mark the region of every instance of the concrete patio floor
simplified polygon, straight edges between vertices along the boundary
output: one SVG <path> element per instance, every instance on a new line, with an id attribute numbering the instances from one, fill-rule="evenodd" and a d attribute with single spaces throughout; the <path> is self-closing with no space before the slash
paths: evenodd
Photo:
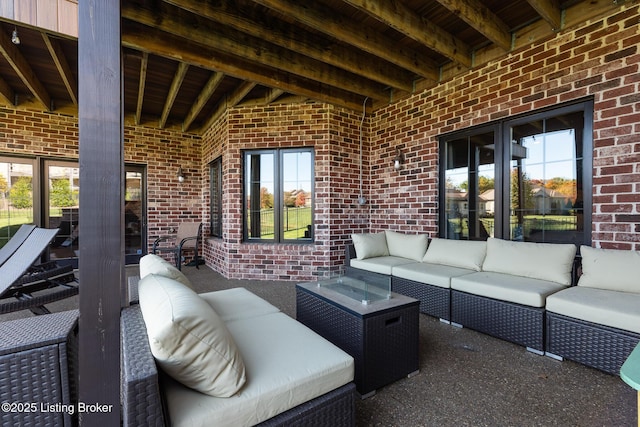
<path id="1" fill-rule="evenodd" d="M 380 389 L 370 398 L 357 401 L 357 426 L 637 426 L 636 392 L 617 377 L 568 361 L 561 362 L 528 352 L 522 347 L 464 328 L 456 328 L 420 314 L 420 372 L 416 375 L 396 382 Z M 202 292 L 237 287 L 245 287 L 278 307 L 285 313 L 295 318 L 295 282 L 228 280 L 205 266 L 199 268 L 184 267 L 183 271 L 192 282 L 197 292 Z M 53 312 L 77 307 L 77 296 L 48 306 Z M 27 311 L 0 316 L 0 320 L 31 315 Z"/>

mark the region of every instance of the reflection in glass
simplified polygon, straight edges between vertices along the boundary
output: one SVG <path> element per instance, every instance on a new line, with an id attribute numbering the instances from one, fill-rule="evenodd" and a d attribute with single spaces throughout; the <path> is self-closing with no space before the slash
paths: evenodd
<path id="1" fill-rule="evenodd" d="M 79 166 L 75 163 L 66 164 L 55 162 L 48 162 L 45 170 L 47 186 L 46 190 L 47 210 L 46 223 L 48 228 L 59 228 L 58 232 L 50 246 L 50 259 L 72 259 L 78 257 L 79 239 Z"/>
<path id="2" fill-rule="evenodd" d="M 583 229 L 582 168 L 582 144 L 583 114 L 579 112 L 519 125 L 512 128 L 510 191 L 510 229 L 510 239 L 543 242 L 581 242 Z"/>
<path id="3" fill-rule="evenodd" d="M 445 159 L 446 167 L 445 172 L 446 190 L 445 199 L 446 237 L 452 239 L 477 240 L 485 240 L 494 234 L 495 200 L 495 155 L 494 136 L 493 132 L 489 132 L 446 142 Z"/>
<path id="4" fill-rule="evenodd" d="M 295 151 L 282 153 L 282 174 L 283 178 L 282 183 L 282 192 L 281 196 L 283 203 L 282 222 L 283 238 L 287 240 L 305 238 L 310 238 L 312 231 L 312 207 L 311 203 L 313 199 L 312 190 L 312 159 L 311 152 L 307 151 L 300 152 Z"/>
<path id="5" fill-rule="evenodd" d="M 33 165 L 30 163 L 20 163 L 10 159 L 4 159 L 4 161 L 0 161 L 0 247 L 4 246 L 8 240 L 12 237 L 22 224 L 34 223 L 33 188 Z"/>
<path id="6" fill-rule="evenodd" d="M 273 240 L 275 238 L 274 213 L 274 185 L 275 181 L 274 168 L 274 155 L 270 153 L 247 154 L 246 180 L 245 178 L 246 188 L 245 187 L 246 200 L 246 218 L 248 234 L 248 238 L 256 238 Z"/>

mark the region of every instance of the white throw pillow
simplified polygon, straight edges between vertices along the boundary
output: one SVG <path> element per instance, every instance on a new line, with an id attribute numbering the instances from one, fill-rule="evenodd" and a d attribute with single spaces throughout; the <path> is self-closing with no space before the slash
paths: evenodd
<path id="1" fill-rule="evenodd" d="M 477 241 L 457 240 L 437 238 L 431 240 L 431 241 L 422 262 L 445 265 L 478 271 L 482 271 L 482 265 L 486 255 L 486 241 Z"/>
<path id="2" fill-rule="evenodd" d="M 394 231 L 386 230 L 385 233 L 389 255 L 399 257 L 405 258 L 417 261 L 421 261 L 427 251 L 428 241 L 428 236 L 424 234 L 406 234 Z"/>
<path id="3" fill-rule="evenodd" d="M 389 256 L 385 234 L 383 231 L 379 233 L 371 233 L 353 234 L 351 235 L 356 253 L 356 258 L 361 260 L 363 259 L 382 256 Z"/>
<path id="4" fill-rule="evenodd" d="M 640 293 L 640 252 L 627 250 L 602 249 L 598 249 L 587 246 L 581 246 L 582 266 L 582 274 L 578 282 L 579 286 L 627 292 Z"/>
<path id="5" fill-rule="evenodd" d="M 245 366 L 234 341 L 225 324 L 210 306 L 192 290 L 175 280 L 154 274 L 149 274 L 140 280 L 139 287 L 140 306 L 146 326 L 152 353 L 160 367 L 169 375 L 186 386 L 211 396 L 226 397 L 234 395 L 246 382 Z"/>
<path id="6" fill-rule="evenodd" d="M 571 274 L 576 251 L 576 246 L 572 244 L 556 244 L 546 243 L 516 242 L 493 238 L 488 238 L 487 243 L 487 253 L 481 270 L 527 277 L 559 283 L 567 286 L 571 284 Z"/>
<path id="7" fill-rule="evenodd" d="M 193 290 L 193 286 L 187 277 L 173 265 L 158 255 L 152 254 L 147 254 L 140 259 L 139 264 L 139 270 L 141 279 L 150 274 L 156 274 L 176 280 Z"/>

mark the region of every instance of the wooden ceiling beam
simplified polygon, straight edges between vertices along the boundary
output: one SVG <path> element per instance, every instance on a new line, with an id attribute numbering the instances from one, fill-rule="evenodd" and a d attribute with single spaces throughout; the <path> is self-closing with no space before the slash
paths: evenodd
<path id="1" fill-rule="evenodd" d="M 557 6 L 557 1 L 551 0 L 526 0 L 545 21 L 549 23 L 553 31 L 558 32 L 562 27 L 562 12 L 558 5 Z"/>
<path id="2" fill-rule="evenodd" d="M 163 129 L 165 125 L 170 112 L 180 88 L 188 70 L 189 66 L 188 64 L 183 62 L 179 62 L 178 67 L 174 76 L 168 93 L 165 102 L 159 123 L 159 128 Z"/>
<path id="3" fill-rule="evenodd" d="M 0 53 L 13 69 L 32 94 L 42 105 L 46 111 L 52 111 L 52 106 L 51 97 L 41 82 L 36 76 L 29 64 L 16 45 L 12 43 L 8 35 L 0 31 Z"/>
<path id="4" fill-rule="evenodd" d="M 199 0 L 166 0 L 166 2 L 224 25 L 236 29 L 252 36 L 266 41 L 364 77 L 403 91 L 412 91 L 415 74 L 387 62 L 353 49 L 348 48 L 331 40 L 301 31 L 284 22 L 277 22 L 273 19 L 267 19 L 264 14 L 257 10 L 240 10 L 236 0 L 218 0 L 215 5 Z"/>
<path id="5" fill-rule="evenodd" d="M 42 37 L 52 58 L 65 86 L 74 106 L 78 104 L 77 87 L 77 82 L 65 56 L 60 44 L 57 40 L 50 37 L 45 32 L 41 32 Z"/>
<path id="6" fill-rule="evenodd" d="M 398 1 L 378 0 L 344 0 L 344 1 L 400 32 L 457 63 L 467 68 L 471 68 L 471 49 L 461 40 L 420 16 Z"/>
<path id="7" fill-rule="evenodd" d="M 224 112 L 240 103 L 244 98 L 256 85 L 254 82 L 246 81 L 240 84 L 231 94 L 227 96 L 219 103 L 214 111 L 204 125 L 199 130 L 200 133 L 204 133 L 208 129 L 221 117 Z"/>
<path id="8" fill-rule="evenodd" d="M 439 69 L 435 63 L 419 53 L 401 46 L 395 41 L 370 28 L 360 26 L 344 16 L 339 15 L 336 11 L 324 6 L 318 2 L 306 2 L 302 3 L 297 0 L 255 0 L 253 1 L 296 20 L 301 23 L 341 41 L 388 61 L 427 79 L 435 81 L 439 81 Z"/>
<path id="9" fill-rule="evenodd" d="M 14 106 L 16 101 L 16 96 L 14 90 L 10 86 L 4 79 L 0 77 L 0 100 L 1 100 L 8 105 Z"/>
<path id="10" fill-rule="evenodd" d="M 244 106 L 256 106 L 260 105 L 261 106 L 268 105 L 284 93 L 284 91 L 280 89 L 269 89 L 265 95 L 261 97 L 244 101 L 239 105 Z"/>
<path id="11" fill-rule="evenodd" d="M 149 54 L 146 52 L 142 52 L 142 57 L 139 76 L 138 95 L 137 99 L 135 116 L 134 120 L 136 125 L 140 125 L 141 121 L 142 111 L 146 81 L 148 62 Z"/>
<path id="12" fill-rule="evenodd" d="M 181 37 L 226 53 L 241 56 L 249 61 L 275 68 L 284 70 L 302 77 L 375 99 L 384 99 L 389 97 L 384 85 L 368 80 L 318 61 L 268 43 L 264 41 L 229 28 L 218 25 L 192 14 L 187 15 L 178 8 L 165 5 L 161 8 L 157 6 L 152 10 L 141 7 L 133 7 L 129 2 L 122 5 L 122 14 L 123 18 Z"/>
<path id="13" fill-rule="evenodd" d="M 511 33 L 508 25 L 478 0 L 436 0 L 454 14 L 459 17 L 498 46 L 507 51 L 511 51 Z"/>
<path id="14" fill-rule="evenodd" d="M 196 98 L 184 120 L 182 126 L 182 130 L 186 132 L 202 109 L 214 93 L 217 88 L 224 77 L 224 74 L 220 72 L 213 72 L 211 76 Z"/>
<path id="15" fill-rule="evenodd" d="M 286 92 L 305 96 L 318 101 L 332 104 L 354 110 L 360 109 L 364 97 L 345 91 L 295 76 L 280 70 L 249 62 L 240 57 L 216 51 L 211 48 L 193 43 L 188 40 L 176 37 L 155 29 L 148 28 L 134 23 L 123 22 L 122 42 L 123 46 L 145 52 L 152 52 L 157 55 L 177 61 L 181 61 L 213 71 L 218 71 L 239 79 L 247 79 L 268 87 L 279 88 Z"/>

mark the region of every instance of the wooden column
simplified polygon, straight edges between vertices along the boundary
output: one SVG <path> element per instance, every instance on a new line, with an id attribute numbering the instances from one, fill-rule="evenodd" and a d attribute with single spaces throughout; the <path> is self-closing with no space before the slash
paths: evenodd
<path id="1" fill-rule="evenodd" d="M 87 426 L 116 426 L 120 424 L 119 384 L 120 380 L 120 348 L 119 327 L 121 296 L 124 280 L 124 210 L 123 205 L 124 183 L 121 44 L 120 25 L 120 0 L 79 1 L 78 73 L 79 77 L 79 160 L 80 165 L 79 272 L 80 290 L 79 353 L 79 401 L 88 404 L 107 405 L 98 407 L 107 411 L 79 413 L 80 424 Z"/>

